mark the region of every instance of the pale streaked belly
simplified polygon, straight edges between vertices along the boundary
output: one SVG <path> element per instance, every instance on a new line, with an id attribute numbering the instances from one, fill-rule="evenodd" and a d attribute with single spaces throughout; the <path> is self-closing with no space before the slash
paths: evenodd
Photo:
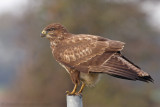
<path id="1" fill-rule="evenodd" d="M 80 72 L 80 78 L 82 82 L 83 82 L 88 86 L 93 86 L 97 83 L 100 78 L 100 74 L 96 73 L 86 73 Z"/>

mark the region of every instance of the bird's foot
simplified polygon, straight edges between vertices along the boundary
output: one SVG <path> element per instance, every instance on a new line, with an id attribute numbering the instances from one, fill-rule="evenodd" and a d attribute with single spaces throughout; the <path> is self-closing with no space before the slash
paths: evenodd
<path id="1" fill-rule="evenodd" d="M 82 95 L 82 93 L 76 92 L 75 95 L 83 96 Z"/>
<path id="2" fill-rule="evenodd" d="M 82 93 L 76 92 L 72 92 L 66 91 L 66 94 L 69 95 L 82 95 Z"/>
<path id="3" fill-rule="evenodd" d="M 72 91 L 73 92 L 66 91 L 66 94 L 69 95 L 76 95 L 76 93 Z"/>
<path id="4" fill-rule="evenodd" d="M 76 94 L 77 85 L 76 83 L 72 91 L 73 92 L 66 91 L 66 94 L 69 95 L 76 95 L 75 92 Z"/>

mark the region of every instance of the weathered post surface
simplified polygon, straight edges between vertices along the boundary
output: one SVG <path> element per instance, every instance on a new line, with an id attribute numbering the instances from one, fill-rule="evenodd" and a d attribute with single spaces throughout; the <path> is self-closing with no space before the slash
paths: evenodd
<path id="1" fill-rule="evenodd" d="M 83 107 L 82 98 L 82 96 L 80 95 L 68 95 L 66 96 L 67 102 L 67 107 Z"/>

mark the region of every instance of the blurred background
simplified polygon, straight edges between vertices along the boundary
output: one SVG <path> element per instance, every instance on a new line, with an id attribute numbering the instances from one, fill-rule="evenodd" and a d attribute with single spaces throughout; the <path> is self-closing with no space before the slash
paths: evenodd
<path id="1" fill-rule="evenodd" d="M 160 67 L 160 12 L 160 1 L 156 0 L 148 1 L 150 0 L 82 0 L 9 0 L 1 0 L 0 3 L 0 107 L 66 107 L 65 91 L 73 89 L 73 85 L 67 72 L 53 59 L 50 47 L 49 46 L 49 41 L 40 37 L 40 34 L 43 28 L 48 24 L 57 22 L 63 24 L 71 33 L 81 33 L 99 35 L 112 39 L 122 41 L 126 43 L 125 47 L 122 53 L 128 58 L 139 66 L 145 71 L 149 73 L 155 81 L 155 83 L 145 83 L 138 81 L 130 81 L 118 79 L 105 75 L 102 76 L 102 80 L 94 88 L 85 88 L 83 96 L 84 107 L 156 107 L 160 107 L 160 75 L 159 71 Z"/>

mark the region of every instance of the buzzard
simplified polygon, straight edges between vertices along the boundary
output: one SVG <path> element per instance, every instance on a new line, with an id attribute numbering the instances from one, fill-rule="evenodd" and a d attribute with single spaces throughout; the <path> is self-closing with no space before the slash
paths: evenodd
<path id="1" fill-rule="evenodd" d="M 107 74 L 118 78 L 130 80 L 138 80 L 146 82 L 153 82 L 153 80 L 150 75 L 142 70 L 136 65 L 130 61 L 120 53 L 123 48 L 125 43 L 120 41 L 112 40 L 98 36 L 94 35 L 84 34 L 72 34 L 67 31 L 65 27 L 60 24 L 54 23 L 56 24 L 53 23 L 44 28 L 41 34 L 41 37 L 46 37 L 50 42 L 50 46 L 52 50 L 52 53 L 58 63 L 63 66 L 70 75 L 72 81 L 75 85 L 72 92 L 67 91 L 67 94 L 73 95 L 77 94 L 81 94 L 84 87 L 87 86 L 93 86 L 97 81 L 99 77 L 99 74 Z M 81 83 L 82 83 L 79 91 L 77 91 L 77 86 Z"/>

